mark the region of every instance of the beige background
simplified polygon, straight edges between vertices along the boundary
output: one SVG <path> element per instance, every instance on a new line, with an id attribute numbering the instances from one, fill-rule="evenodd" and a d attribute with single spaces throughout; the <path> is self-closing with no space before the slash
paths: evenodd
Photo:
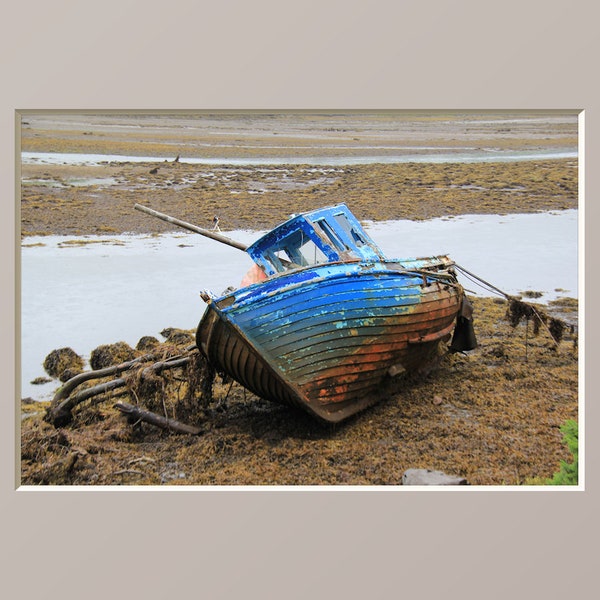
<path id="1" fill-rule="evenodd" d="M 1 585 L 10 598 L 167 598 L 187 594 L 202 598 L 400 597 L 541 598 L 588 597 L 595 564 L 598 507 L 597 368 L 586 372 L 586 492 L 496 492 L 488 491 L 407 492 L 257 491 L 214 492 L 82 491 L 15 491 L 16 421 L 14 399 L 15 109 L 383 109 L 586 109 L 586 223 L 587 255 L 585 355 L 588 365 L 598 364 L 593 339 L 598 323 L 592 260 L 598 212 L 599 94 L 597 81 L 598 13 L 591 1 L 422 2 L 317 0 L 291 4 L 269 0 L 208 2 L 105 0 L 93 3 L 31 1 L 4 6 L 0 23 L 1 98 L 1 285 L 0 440 Z"/>

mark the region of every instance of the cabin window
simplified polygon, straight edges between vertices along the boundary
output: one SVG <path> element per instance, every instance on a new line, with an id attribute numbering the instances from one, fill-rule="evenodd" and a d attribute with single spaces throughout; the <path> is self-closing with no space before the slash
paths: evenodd
<path id="1" fill-rule="evenodd" d="M 274 252 L 275 255 L 284 266 L 288 263 L 293 263 L 294 261 L 286 249 L 279 249 Z"/>
<path id="2" fill-rule="evenodd" d="M 347 250 L 347 248 L 335 233 L 332 229 L 330 225 L 326 221 L 322 219 L 317 221 L 316 223 L 321 231 L 323 232 L 338 251 L 342 251 Z"/>
<path id="3" fill-rule="evenodd" d="M 276 272 L 283 272 L 287 270 L 328 262 L 328 258 L 321 248 L 310 238 L 305 236 L 302 232 L 297 232 L 283 239 L 278 245 L 263 252 L 262 256 Z"/>
<path id="4" fill-rule="evenodd" d="M 365 241 L 361 235 L 356 230 L 347 218 L 345 214 L 341 213 L 334 216 L 336 221 L 341 227 L 342 229 L 358 247 L 365 245 Z"/>
<path id="5" fill-rule="evenodd" d="M 271 269 L 275 272 L 281 272 L 285 270 L 285 269 L 280 260 L 273 252 L 265 252 L 263 255 L 263 259 L 270 265 Z"/>
<path id="6" fill-rule="evenodd" d="M 317 245 L 313 241 L 309 239 L 302 244 L 298 249 L 299 253 L 302 258 L 302 265 L 312 265 L 329 261 L 327 257 Z"/>

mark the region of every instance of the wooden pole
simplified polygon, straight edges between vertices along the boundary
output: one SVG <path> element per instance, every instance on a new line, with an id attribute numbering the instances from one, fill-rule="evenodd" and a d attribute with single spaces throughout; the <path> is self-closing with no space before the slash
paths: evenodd
<path id="1" fill-rule="evenodd" d="M 247 250 L 248 246 L 213 231 L 207 230 L 181 220 L 175 218 L 155 210 L 139 204 L 134 204 L 135 209 L 165 221 L 201 235 L 243 251 Z"/>

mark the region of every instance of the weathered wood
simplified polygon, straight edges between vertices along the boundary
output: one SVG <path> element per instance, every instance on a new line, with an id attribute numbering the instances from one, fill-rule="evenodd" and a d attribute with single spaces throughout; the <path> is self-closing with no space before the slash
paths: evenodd
<path id="1" fill-rule="evenodd" d="M 247 246 L 240 242 L 238 242 L 216 232 L 201 228 L 189 223 L 170 216 L 155 210 L 139 204 L 134 204 L 135 209 L 170 223 L 212 239 L 246 252 Z"/>
<path id="2" fill-rule="evenodd" d="M 190 362 L 190 356 L 184 357 L 172 357 L 172 358 L 157 362 L 150 366 L 145 368 L 142 373 L 142 376 L 149 376 L 152 372 L 156 373 L 160 373 L 161 371 L 183 366 Z"/>
<path id="3" fill-rule="evenodd" d="M 78 386 L 87 381 L 115 375 L 127 370 L 134 366 L 144 362 L 148 362 L 156 359 L 156 355 L 148 354 L 132 360 L 113 366 L 81 373 L 68 380 L 56 393 L 52 401 L 52 406 L 57 406 L 63 400 L 68 397 L 71 392 Z"/>
<path id="4" fill-rule="evenodd" d="M 118 388 L 126 385 L 125 380 L 118 378 L 89 388 L 71 396 L 56 406 L 50 406 L 47 411 L 45 420 L 51 423 L 56 427 L 61 427 L 66 425 L 72 421 L 72 409 L 81 403 L 90 398 Z"/>
<path id="5" fill-rule="evenodd" d="M 164 429 L 178 433 L 197 435 L 202 434 L 202 429 L 198 427 L 185 424 L 173 419 L 170 419 L 124 402 L 119 402 L 113 406 L 125 414 L 134 421 L 142 421 Z"/>
<path id="6" fill-rule="evenodd" d="M 123 387 L 127 384 L 126 379 L 120 378 L 102 383 L 67 397 L 63 401 L 58 401 L 66 395 L 64 391 L 61 395 L 61 390 L 69 384 L 67 393 L 85 381 L 108 376 L 124 371 L 135 365 L 137 359 L 121 365 L 87 373 L 77 376 L 65 384 L 56 395 L 44 418 L 56 427 L 63 427 L 72 421 L 72 409 L 89 398 Z M 170 369 L 186 365 L 191 361 L 190 356 L 177 356 L 166 360 L 157 362 L 145 368 L 142 372 L 142 378 Z M 78 380 L 73 384 L 73 380 Z"/>

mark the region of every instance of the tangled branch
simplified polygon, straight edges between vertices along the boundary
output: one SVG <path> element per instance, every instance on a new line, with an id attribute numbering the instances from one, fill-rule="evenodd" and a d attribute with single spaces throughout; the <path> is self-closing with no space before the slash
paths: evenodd
<path id="1" fill-rule="evenodd" d="M 56 393 L 44 418 L 56 427 L 65 426 L 73 420 L 73 409 L 87 400 L 121 388 L 126 388 L 129 395 L 135 398 L 138 403 L 141 398 L 151 399 L 164 389 L 164 374 L 172 370 L 184 368 L 188 384 L 184 402 L 190 405 L 196 400 L 197 390 L 201 390 L 201 396 L 206 404 L 210 400 L 214 375 L 195 346 L 190 346 L 184 353 L 168 356 L 174 350 L 170 347 L 161 354 L 148 354 L 117 365 L 80 374 L 68 380 Z M 85 383 L 101 380 L 109 377 L 115 378 L 101 382 L 76 392 L 77 388 Z M 163 418 L 172 423 L 174 419 L 169 419 L 165 413 L 165 417 L 159 417 L 155 425 Z"/>

